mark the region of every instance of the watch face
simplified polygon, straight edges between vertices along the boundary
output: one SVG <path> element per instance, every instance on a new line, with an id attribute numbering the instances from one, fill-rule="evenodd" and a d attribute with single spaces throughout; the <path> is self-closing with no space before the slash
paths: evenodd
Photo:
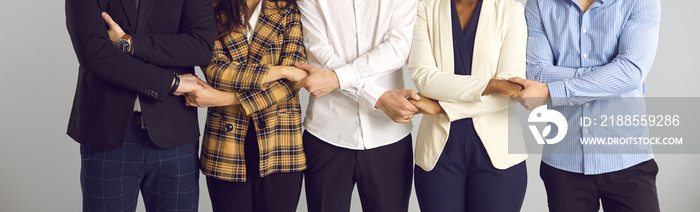
<path id="1" fill-rule="evenodd" d="M 117 48 L 124 52 L 129 52 L 130 48 L 130 43 L 125 39 L 120 39 L 117 44 Z"/>

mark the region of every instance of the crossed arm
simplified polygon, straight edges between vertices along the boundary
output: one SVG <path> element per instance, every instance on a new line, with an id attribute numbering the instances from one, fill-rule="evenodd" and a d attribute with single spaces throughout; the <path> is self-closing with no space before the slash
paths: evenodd
<path id="1" fill-rule="evenodd" d="M 481 76 L 457 75 L 441 70 L 436 64 L 436 59 L 433 53 L 433 40 L 430 36 L 429 19 L 428 12 L 425 8 L 419 6 L 411 53 L 408 64 L 414 83 L 422 94 L 433 99 L 423 98 L 418 101 L 413 101 L 424 113 L 429 114 L 446 113 L 450 120 L 457 120 L 504 109 L 508 104 L 500 104 L 504 107 L 493 107 L 493 104 L 482 104 L 491 101 L 497 102 L 505 98 L 486 98 L 485 96 L 493 94 L 508 97 L 519 92 L 523 87 L 505 80 L 512 76 L 525 76 L 525 48 L 526 36 L 525 21 L 522 15 L 522 6 L 514 5 L 511 9 L 509 18 L 506 23 L 507 30 L 501 45 L 495 70 L 477 70 L 495 74 L 491 76 Z"/>
<path id="2" fill-rule="evenodd" d="M 372 80 L 378 76 L 389 74 L 396 71 L 400 71 L 405 64 L 408 56 L 412 33 L 414 19 L 408 17 L 414 17 L 417 1 L 408 1 L 404 3 L 397 4 L 393 9 L 387 32 L 382 35 L 382 41 L 371 50 L 349 62 L 340 57 L 334 47 L 330 44 L 324 19 L 324 14 L 316 0 L 303 0 L 297 2 L 302 12 L 302 17 L 305 40 L 310 55 L 320 63 L 320 67 L 303 64 L 296 67 L 309 71 L 309 76 L 295 84 L 296 88 L 306 88 L 314 97 L 319 98 L 333 91 L 337 91 L 365 107 L 380 109 L 395 122 L 407 123 L 419 110 L 408 101 L 407 97 L 414 99 L 420 99 L 415 91 L 406 89 L 387 90 Z"/>
<path id="3" fill-rule="evenodd" d="M 176 41 L 185 41 L 189 45 L 177 47 L 168 47 L 168 50 L 176 51 L 180 54 L 159 55 L 147 63 L 137 57 L 125 53 L 114 47 L 113 41 L 118 39 L 112 39 L 117 33 L 105 33 L 109 30 L 123 34 L 122 28 L 114 29 L 110 24 L 110 29 L 105 28 L 105 21 L 97 1 L 75 0 L 66 0 L 66 25 L 77 57 L 81 67 L 96 77 L 128 90 L 136 92 L 145 98 L 152 98 L 159 101 L 165 101 L 175 79 L 172 72 L 166 71 L 157 65 L 161 64 L 172 66 L 193 66 L 207 62 L 204 58 L 210 57 L 215 32 L 214 15 L 206 12 L 210 10 L 212 4 L 207 1 L 186 1 L 183 7 L 183 19 L 180 24 L 183 33 L 164 35 L 150 35 L 143 33 L 137 34 L 137 38 L 131 38 L 138 44 L 134 54 L 148 55 L 145 51 L 157 43 L 168 43 Z M 197 85 L 185 75 L 181 81 L 182 87 L 176 90 L 176 94 L 188 91 Z M 179 63 L 168 64 L 176 59 Z M 157 42 L 151 39 L 158 37 Z M 156 92 L 146 92 L 148 90 Z"/>
<path id="4" fill-rule="evenodd" d="M 279 61 L 278 65 L 260 64 L 242 64 L 232 59 L 230 51 L 238 51 L 238 49 L 230 49 L 221 41 L 216 41 L 214 47 L 214 55 L 209 65 L 202 68 L 206 78 L 211 86 L 199 80 L 204 89 L 193 92 L 187 94 L 187 104 L 191 106 L 206 107 L 226 106 L 240 104 L 244 111 L 248 114 L 266 109 L 281 102 L 294 98 L 298 92 L 294 87 L 292 82 L 300 80 L 307 76 L 306 71 L 293 67 L 294 63 L 303 63 L 305 59 L 305 52 L 302 39 L 301 24 L 298 10 L 291 8 L 292 12 L 285 17 L 283 37 L 284 41 L 279 53 Z"/>
<path id="5" fill-rule="evenodd" d="M 525 13 L 527 20 L 529 33 L 527 58 L 528 62 L 527 75 L 530 80 L 515 78 L 510 80 L 524 86 L 524 90 L 519 94 L 514 99 L 530 110 L 551 101 L 555 105 L 578 105 L 597 98 L 613 97 L 637 88 L 644 82 L 654 58 L 658 41 L 659 19 L 659 1 L 640 1 L 634 9 L 621 32 L 617 46 L 617 55 L 608 63 L 601 66 L 578 68 L 571 68 L 556 66 L 554 64 L 555 59 L 548 41 L 536 1 L 528 1 Z"/>

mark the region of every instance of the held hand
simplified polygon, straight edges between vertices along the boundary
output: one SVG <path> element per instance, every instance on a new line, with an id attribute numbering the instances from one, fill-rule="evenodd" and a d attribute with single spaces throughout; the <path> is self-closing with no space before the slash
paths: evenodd
<path id="1" fill-rule="evenodd" d="M 394 121 L 398 123 L 408 123 L 419 110 L 418 108 L 409 102 L 408 98 L 416 100 L 420 100 L 421 98 L 414 90 L 406 89 L 396 89 L 387 91 L 380 97 L 375 106 L 380 109 L 389 117 Z"/>
<path id="2" fill-rule="evenodd" d="M 521 91 L 523 88 L 521 85 L 511 82 L 507 80 L 495 79 L 490 79 L 486 88 L 482 93 L 482 95 L 489 95 L 495 93 L 499 94 L 503 96 L 509 97 L 516 93 Z"/>
<path id="3" fill-rule="evenodd" d="M 108 33 L 111 41 L 112 41 L 115 46 L 119 40 L 126 34 L 121 28 L 111 17 L 108 13 L 104 12 L 102 12 L 102 16 L 105 21 L 109 27 Z"/>
<path id="4" fill-rule="evenodd" d="M 444 113 L 443 109 L 441 107 L 437 101 L 431 99 L 418 94 L 421 98 L 419 100 L 411 99 L 408 101 L 411 103 L 420 110 L 418 113 L 429 115 L 434 115 L 442 113 Z"/>
<path id="5" fill-rule="evenodd" d="M 240 104 L 240 102 L 235 93 L 231 92 L 217 90 L 201 80 L 197 79 L 198 84 L 204 88 L 186 94 L 186 105 L 196 107 L 212 107 L 227 106 L 231 105 Z"/>
<path id="6" fill-rule="evenodd" d="M 307 77 L 308 76 L 308 72 L 304 70 L 294 67 L 285 67 L 285 69 L 283 70 L 285 78 L 291 81 L 296 82 L 300 81 Z"/>
<path id="7" fill-rule="evenodd" d="M 314 97 L 318 98 L 323 96 L 331 92 L 339 87 L 339 82 L 337 76 L 335 72 L 318 67 L 306 64 L 296 63 L 295 67 L 308 72 L 308 76 L 295 83 L 295 87 L 298 89 L 303 87 L 307 89 Z"/>
<path id="8" fill-rule="evenodd" d="M 514 77 L 509 79 L 510 82 L 516 83 L 523 86 L 523 90 L 512 95 L 511 99 L 518 102 L 522 105 L 528 110 L 532 110 L 540 106 L 545 104 L 550 101 L 550 96 L 547 84 L 541 83 L 536 81 L 528 80 L 517 77 Z"/>
<path id="9" fill-rule="evenodd" d="M 179 96 L 185 93 L 189 93 L 203 88 L 198 82 L 199 79 L 195 76 L 191 74 L 186 74 L 184 75 L 179 75 L 180 81 L 179 85 L 177 89 L 173 94 L 174 95 Z"/>
<path id="10" fill-rule="evenodd" d="M 513 95 L 522 91 L 524 87 L 519 84 L 505 80 L 499 80 L 500 83 L 502 87 L 500 90 L 499 94 L 508 97 L 513 96 Z"/>

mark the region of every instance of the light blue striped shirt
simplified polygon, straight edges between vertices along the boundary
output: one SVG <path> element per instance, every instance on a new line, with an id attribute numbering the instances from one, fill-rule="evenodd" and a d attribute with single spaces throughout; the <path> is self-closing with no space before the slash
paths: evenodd
<path id="1" fill-rule="evenodd" d="M 553 109 L 562 112 L 569 122 L 568 133 L 561 142 L 553 145 L 544 145 L 542 159 L 546 164 L 565 171 L 588 174 L 599 174 L 621 170 L 653 158 L 651 147 L 647 145 L 585 145 L 581 143 L 581 138 L 624 137 L 648 137 L 648 127 L 600 127 L 601 115 L 640 115 L 645 113 L 644 99 L 645 79 L 653 63 L 657 47 L 660 17 L 660 0 L 597 0 L 583 13 L 577 0 L 527 0 L 525 11 L 528 29 L 527 58 L 527 78 L 533 80 L 548 83 Z M 598 126 L 582 127 L 579 121 L 582 116 L 597 119 Z"/>

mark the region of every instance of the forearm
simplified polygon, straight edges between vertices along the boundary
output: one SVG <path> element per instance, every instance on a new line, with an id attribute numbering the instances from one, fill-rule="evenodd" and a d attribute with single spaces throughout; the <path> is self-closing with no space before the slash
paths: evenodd
<path id="1" fill-rule="evenodd" d="M 180 29 L 179 33 L 168 34 L 156 33 L 136 33 L 132 34 L 134 52 L 134 56 L 150 63 L 155 64 L 169 66 L 197 66 L 208 64 L 212 58 L 212 55 L 216 31 L 214 14 L 212 11 L 212 6 L 211 1 L 205 0 L 189 0 L 184 2 L 180 18 Z"/>
<path id="2" fill-rule="evenodd" d="M 289 100 L 293 98 L 297 95 L 298 91 L 294 88 L 292 83 L 285 79 L 270 82 L 269 87 L 262 91 L 252 92 L 244 92 L 236 93 L 238 99 L 240 103 L 247 115 L 272 107 L 272 106 Z"/>
<path id="3" fill-rule="evenodd" d="M 216 96 L 221 106 L 228 106 L 241 104 L 241 103 L 236 93 L 235 92 L 227 91 L 218 91 Z"/>
<path id="4" fill-rule="evenodd" d="M 367 82 L 344 89 L 338 89 L 342 94 L 368 108 L 375 108 L 378 100 L 387 90 L 373 82 Z"/>
<path id="5" fill-rule="evenodd" d="M 439 101 L 462 102 L 478 102 L 483 101 L 484 97 L 482 94 L 488 85 L 491 78 L 487 77 L 483 77 L 460 75 L 456 75 L 438 70 L 437 67 L 408 67 L 411 69 L 411 73 L 414 84 L 420 93 L 428 97 Z"/>
<path id="6" fill-rule="evenodd" d="M 553 102 L 555 106 L 568 105 L 577 105 L 594 100 L 618 96 L 629 91 L 641 88 L 645 75 L 641 70 L 634 68 L 627 62 L 616 61 L 599 67 L 592 68 L 590 72 L 579 77 L 560 81 L 551 82 L 547 83 L 548 89 Z"/>
<path id="7" fill-rule="evenodd" d="M 290 66 L 271 66 L 265 78 L 264 82 L 267 83 L 281 79 L 286 79 L 291 80 L 296 79 L 295 75 L 300 75 L 298 74 L 305 72 L 302 70 L 300 70 Z"/>
<path id="8" fill-rule="evenodd" d="M 579 77 L 590 72 L 593 68 L 572 68 L 562 67 L 551 65 L 534 64 L 527 66 L 527 79 L 537 81 L 543 83 L 549 83 L 559 81 L 567 80 Z"/>
<path id="9" fill-rule="evenodd" d="M 142 61 L 135 58 L 117 49 L 114 45 L 107 33 L 107 29 L 97 2 L 93 1 L 66 0 L 66 24 L 77 57 L 81 67 L 94 76 L 124 89 L 136 92 L 142 96 L 148 98 L 152 98 L 163 101 L 167 95 L 173 80 L 173 73 L 153 65 L 146 64 Z"/>
<path id="10" fill-rule="evenodd" d="M 208 84 L 218 90 L 240 92 L 251 92 L 264 90 L 267 85 L 267 76 L 269 71 L 272 66 L 263 64 L 240 64 L 226 61 L 226 56 L 222 56 L 221 60 L 218 59 L 216 54 L 211 64 L 202 70 L 207 80 Z"/>
<path id="11" fill-rule="evenodd" d="M 466 118 L 471 118 L 503 110 L 508 108 L 510 104 L 508 97 L 500 96 L 496 96 L 486 99 L 482 102 L 453 102 L 439 101 L 441 108 L 448 117 L 449 121 L 454 121 Z"/>
<path id="12" fill-rule="evenodd" d="M 132 35 L 133 47 L 133 56 L 152 64 L 167 66 L 187 67 L 194 66 L 199 66 L 210 63 L 212 56 L 213 37 L 196 33 L 164 34 L 157 34 L 135 33 Z"/>
<path id="13" fill-rule="evenodd" d="M 499 94 L 505 96 L 509 96 L 522 90 L 522 86 L 512 83 L 506 80 L 495 79 L 491 79 L 482 93 L 482 95 Z"/>

